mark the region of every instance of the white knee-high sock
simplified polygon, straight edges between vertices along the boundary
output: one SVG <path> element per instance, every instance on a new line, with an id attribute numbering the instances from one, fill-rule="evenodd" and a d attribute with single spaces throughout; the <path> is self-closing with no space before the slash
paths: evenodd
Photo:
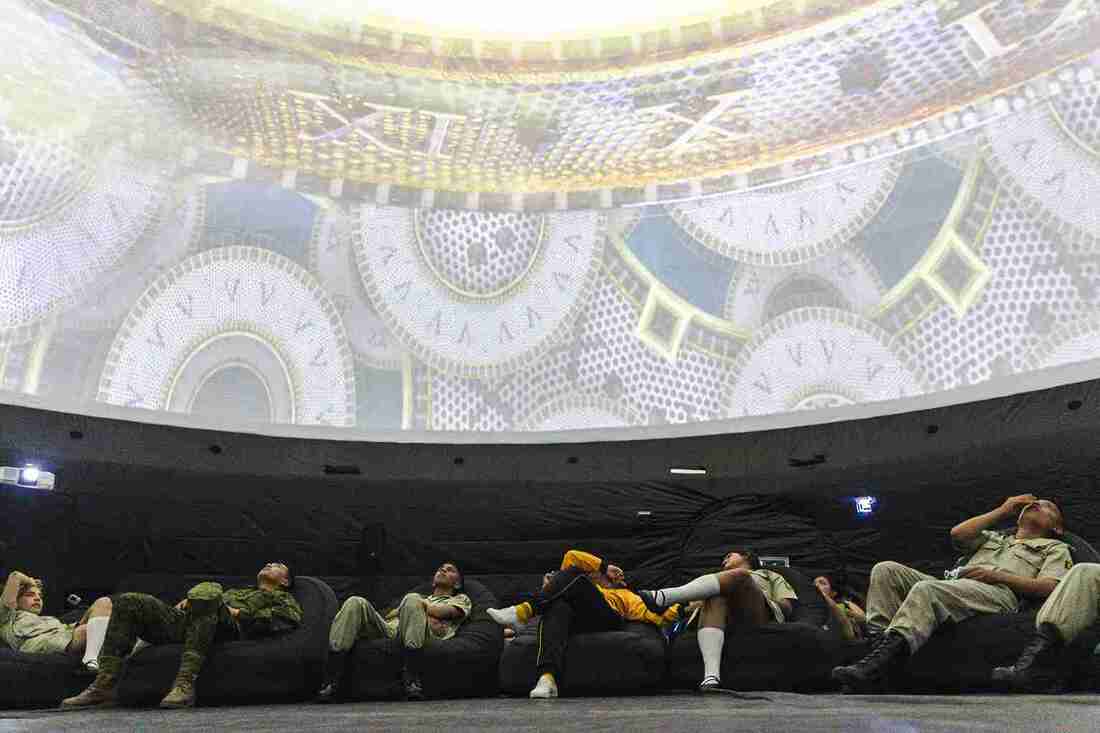
<path id="1" fill-rule="evenodd" d="M 707 574 L 696 578 L 683 585 L 655 591 L 656 601 L 663 606 L 707 599 L 719 595 L 721 591 L 717 574 Z"/>
<path id="2" fill-rule="evenodd" d="M 722 654 L 725 634 L 723 629 L 712 627 L 701 627 L 696 635 L 704 664 L 704 676 L 720 678 Z"/>
<path id="3" fill-rule="evenodd" d="M 109 617 L 105 616 L 90 617 L 86 626 L 86 647 L 82 662 L 85 664 L 98 658 L 99 654 L 104 642 L 107 629 L 109 622 Z"/>

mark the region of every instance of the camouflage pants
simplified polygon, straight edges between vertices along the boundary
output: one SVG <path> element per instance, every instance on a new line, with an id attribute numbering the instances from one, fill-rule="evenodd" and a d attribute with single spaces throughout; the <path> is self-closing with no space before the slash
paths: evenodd
<path id="1" fill-rule="evenodd" d="M 433 637 L 428 629 L 428 618 L 422 604 L 423 596 L 412 593 L 405 595 L 398 607 L 397 624 L 388 623 L 368 599 L 357 596 L 348 597 L 334 619 L 330 631 L 330 650 L 337 652 L 347 651 L 352 648 L 358 639 L 398 638 L 405 649 L 419 650 Z"/>
<path id="2" fill-rule="evenodd" d="M 190 601 L 186 611 L 175 608 L 150 595 L 139 593 L 124 593 L 113 597 L 112 613 L 99 659 L 100 670 L 116 675 L 123 657 L 129 654 L 138 637 L 152 645 L 175 643 L 184 643 L 179 672 L 179 676 L 197 677 L 213 642 L 220 639 L 237 638 L 236 626 L 221 601 Z"/>

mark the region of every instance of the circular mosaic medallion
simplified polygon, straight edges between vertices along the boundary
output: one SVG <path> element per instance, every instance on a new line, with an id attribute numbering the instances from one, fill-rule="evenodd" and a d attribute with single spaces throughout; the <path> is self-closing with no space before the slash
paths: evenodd
<path id="1" fill-rule="evenodd" d="M 888 162 L 871 164 L 840 172 L 821 175 L 809 179 L 693 202 L 669 205 L 669 213 L 682 227 L 706 247 L 720 254 L 740 261 L 767 266 L 789 265 L 819 257 L 843 245 L 877 214 L 897 180 L 904 161 L 898 156 Z"/>
<path id="2" fill-rule="evenodd" d="M 188 258 L 153 283 L 141 297 L 115 336 L 101 379 L 98 400 L 112 404 L 151 409 L 169 409 L 175 392 L 190 379 L 189 365 L 203 363 L 202 374 L 225 363 L 259 364 L 252 347 L 257 342 L 276 357 L 268 361 L 281 365 L 267 382 L 286 384 L 294 399 L 293 410 L 287 412 L 296 424 L 354 425 L 356 403 L 353 361 L 341 321 L 331 300 L 312 276 L 295 262 L 270 251 L 245 247 L 232 247 L 205 251 Z M 233 343 L 247 344 L 247 350 L 235 353 Z"/>
<path id="3" fill-rule="evenodd" d="M 354 232 L 357 261 L 367 295 L 395 338 L 431 366 L 465 377 L 491 377 L 511 372 L 544 352 L 565 334 L 588 296 L 597 275 L 606 238 L 604 218 L 592 212 L 567 213 L 538 219 L 502 214 L 465 212 L 465 216 L 433 219 L 405 208 L 362 206 Z M 438 225 L 422 230 L 438 232 L 438 236 L 419 237 L 423 221 L 436 221 Z M 469 260 L 470 248 L 477 244 L 487 259 Z M 501 257 L 503 264 L 495 268 L 488 259 Z"/>
<path id="4" fill-rule="evenodd" d="M 922 381 L 914 371 L 897 357 L 890 345 L 889 336 L 877 326 L 854 314 L 829 308 L 805 308 L 788 312 L 769 322 L 756 334 L 737 357 L 727 413 L 730 417 L 770 414 L 908 397 L 923 393 Z"/>
<path id="5" fill-rule="evenodd" d="M 1062 100 L 1057 108 L 1045 104 L 1011 117 L 989 128 L 990 163 L 1001 179 L 1015 195 L 1053 215 L 1063 222 L 1094 237 L 1100 237 L 1100 208 L 1096 204 L 1100 191 L 1100 157 L 1087 146 L 1094 138 L 1092 124 L 1100 110 L 1082 108 Z"/>
<path id="6" fill-rule="evenodd" d="M 418 249 L 425 262 L 438 279 L 461 296 L 477 299 L 489 299 L 501 296 L 522 282 L 535 264 L 543 239 L 545 216 L 515 213 L 484 213 L 446 209 L 417 210 L 415 218 Z"/>

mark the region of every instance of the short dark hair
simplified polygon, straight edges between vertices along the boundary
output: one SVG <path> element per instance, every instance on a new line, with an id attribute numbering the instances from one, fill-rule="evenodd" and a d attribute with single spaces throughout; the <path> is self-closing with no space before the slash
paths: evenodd
<path id="1" fill-rule="evenodd" d="M 757 552 L 753 548 L 747 547 L 742 547 L 740 548 L 733 548 L 728 552 L 732 553 L 736 553 L 749 560 L 750 570 L 758 570 L 762 568 L 762 565 Z"/>
<path id="2" fill-rule="evenodd" d="M 459 582 L 455 589 L 456 590 L 461 590 L 464 586 L 464 575 L 458 563 L 452 560 L 447 560 L 442 564 L 449 564 L 453 566 L 456 570 L 458 574 L 459 578 Z"/>

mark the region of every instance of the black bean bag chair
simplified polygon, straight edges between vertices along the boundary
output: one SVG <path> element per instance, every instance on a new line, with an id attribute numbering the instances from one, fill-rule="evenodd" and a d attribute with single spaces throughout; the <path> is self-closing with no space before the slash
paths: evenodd
<path id="1" fill-rule="evenodd" d="M 996 689 L 990 675 L 994 667 L 1012 665 L 1033 636 L 1038 604 L 1023 607 L 1020 613 L 980 615 L 956 624 L 947 624 L 940 628 L 895 676 L 894 684 L 901 691 L 916 693 L 950 693 Z M 1100 624 L 1083 634 L 1070 645 L 1063 657 L 1066 671 L 1076 689 L 1100 689 L 1100 662 L 1094 651 L 1100 641 Z M 1064 536 L 1075 562 L 1100 563 L 1100 554 L 1083 538 L 1068 532 Z"/>
<path id="2" fill-rule="evenodd" d="M 196 683 L 197 704 L 204 705 L 302 701 L 312 698 L 322 684 L 331 623 L 336 611 L 336 598 L 329 586 L 319 579 L 298 575 L 291 592 L 303 609 L 303 622 L 295 631 L 268 639 L 231 641 L 215 644 Z M 170 644 L 144 648 L 126 661 L 118 689 L 119 703 L 125 705 L 155 705 L 169 690 L 177 672 L 183 644 Z M 176 603 L 193 585 L 206 580 L 217 581 L 227 588 L 252 586 L 256 578 L 193 576 L 135 575 L 125 579 L 119 586 L 119 592 L 135 591 L 149 593 L 168 603 Z"/>
<path id="3" fill-rule="evenodd" d="M 66 654 L 28 654 L 17 652 L 0 641 L 0 709 L 48 708 L 57 706 L 63 698 L 77 694 L 89 684 L 93 678 L 82 673 L 78 657 Z"/>
<path id="4" fill-rule="evenodd" d="M 868 648 L 864 642 L 846 642 L 822 628 L 828 616 L 828 610 L 821 596 L 807 576 L 792 568 L 771 568 L 785 577 L 794 589 L 799 599 L 789 622 L 742 630 L 732 627 L 726 629 L 721 672 L 723 687 L 738 690 L 763 690 L 805 692 L 827 691 L 837 689 L 830 677 L 832 668 L 859 659 Z M 695 688 L 703 678 L 703 666 L 695 631 L 688 631 L 675 639 L 669 650 L 669 685 L 678 689 Z"/>
<path id="5" fill-rule="evenodd" d="M 995 667 L 1013 664 L 1034 633 L 1036 611 L 1024 613 L 980 615 L 956 624 L 948 624 L 939 629 L 894 677 L 894 685 L 899 692 L 939 694 L 996 690 L 990 671 Z M 1095 672 L 1092 668 L 1092 651 L 1100 641 L 1100 628 L 1094 628 L 1081 635 L 1067 650 L 1064 660 L 1075 687 L 1084 687 L 1095 683 Z"/>
<path id="6" fill-rule="evenodd" d="M 497 606 L 497 599 L 484 585 L 475 579 L 464 578 L 464 591 L 472 602 L 471 614 L 451 639 L 434 641 L 426 646 L 422 654 L 421 680 L 425 696 L 429 698 L 453 698 L 491 696 L 497 695 L 497 665 L 503 643 L 503 630 L 485 614 L 485 609 Z M 400 641 L 387 639 L 359 640 L 352 650 L 340 688 L 340 698 L 350 700 L 395 699 L 403 695 L 402 679 L 403 656 Z M 430 582 L 411 588 L 411 592 L 427 595 L 431 592 Z M 386 608 L 395 607 L 401 601 L 398 596 Z"/>
<path id="7" fill-rule="evenodd" d="M 663 683 L 665 672 L 665 640 L 657 628 L 650 623 L 629 622 L 619 631 L 584 633 L 571 636 L 567 648 L 562 678 L 558 681 L 560 694 L 574 696 L 585 695 L 635 694 L 655 690 Z M 532 633 L 522 633 L 506 644 L 501 658 L 499 671 L 501 692 L 511 695 L 526 696 L 538 681 L 536 668 L 538 641 L 534 631 L 536 624 L 530 624 Z"/>

